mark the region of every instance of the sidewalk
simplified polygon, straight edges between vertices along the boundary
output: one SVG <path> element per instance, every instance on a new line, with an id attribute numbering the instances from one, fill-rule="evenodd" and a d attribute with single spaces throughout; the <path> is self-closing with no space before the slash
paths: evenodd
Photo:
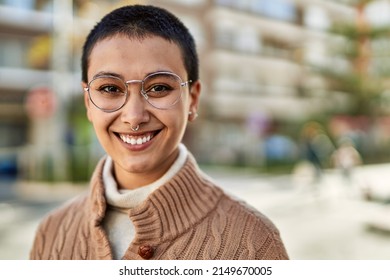
<path id="1" fill-rule="evenodd" d="M 0 260 L 19 260 L 28 259 L 30 250 L 37 227 L 41 219 L 50 211 L 57 207 L 66 200 L 78 194 L 86 189 L 86 185 L 57 184 L 59 185 L 22 182 L 18 182 L 12 185 L 12 191 L 9 183 L 0 186 L 3 190 L 0 200 Z"/>

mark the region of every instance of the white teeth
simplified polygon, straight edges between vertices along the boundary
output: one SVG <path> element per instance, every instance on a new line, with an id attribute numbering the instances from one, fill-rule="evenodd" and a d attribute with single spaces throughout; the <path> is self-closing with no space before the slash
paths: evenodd
<path id="1" fill-rule="evenodd" d="M 123 142 L 133 145 L 140 145 L 150 141 L 153 137 L 153 136 L 149 134 L 150 135 L 138 136 L 133 136 L 120 134 L 120 138 L 121 138 Z"/>

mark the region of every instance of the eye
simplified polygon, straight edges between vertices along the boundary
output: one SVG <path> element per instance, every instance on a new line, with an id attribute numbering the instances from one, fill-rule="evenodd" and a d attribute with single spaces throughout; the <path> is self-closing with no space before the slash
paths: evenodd
<path id="1" fill-rule="evenodd" d="M 111 77 L 99 77 L 92 81 L 90 86 L 93 92 L 100 95 L 108 97 L 123 96 L 126 92 L 126 85 L 119 79 Z"/>
<path id="2" fill-rule="evenodd" d="M 109 85 L 105 86 L 101 86 L 98 90 L 102 93 L 106 93 L 113 94 L 122 93 L 123 91 L 116 86 L 114 85 Z"/>
<path id="3" fill-rule="evenodd" d="M 167 95 L 171 92 L 172 88 L 171 86 L 161 84 L 157 84 L 150 87 L 146 90 L 147 95 L 150 97 L 154 97 L 158 98 L 159 97 L 163 97 Z"/>

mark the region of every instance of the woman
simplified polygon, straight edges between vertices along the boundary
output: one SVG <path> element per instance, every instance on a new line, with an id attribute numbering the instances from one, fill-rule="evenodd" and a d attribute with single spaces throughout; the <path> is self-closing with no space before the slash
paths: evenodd
<path id="1" fill-rule="evenodd" d="M 90 191 L 73 200 L 47 216 L 39 227 L 31 253 L 31 259 L 287 259 L 288 257 L 278 231 L 272 223 L 260 213 L 229 197 L 199 170 L 195 160 L 181 142 L 188 122 L 196 120 L 201 88 L 198 73 L 198 59 L 194 41 L 187 29 L 175 16 L 163 9 L 151 6 L 134 5 L 122 7 L 106 15 L 91 31 L 84 45 L 82 60 L 82 86 L 84 90 L 87 115 L 107 156 L 100 161 L 91 179 Z"/>

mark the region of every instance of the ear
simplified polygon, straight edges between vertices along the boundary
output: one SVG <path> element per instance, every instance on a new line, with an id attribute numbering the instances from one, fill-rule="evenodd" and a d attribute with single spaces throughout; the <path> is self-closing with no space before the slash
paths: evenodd
<path id="1" fill-rule="evenodd" d="M 197 115 L 200 98 L 201 88 L 201 82 L 198 80 L 192 84 L 190 88 L 190 98 L 189 117 L 189 121 L 193 121 L 196 119 Z"/>
<path id="2" fill-rule="evenodd" d="M 92 122 L 91 111 L 90 113 L 91 107 L 91 102 L 89 98 L 88 91 L 86 89 L 88 85 L 84 82 L 81 83 L 81 84 L 84 95 L 84 102 L 86 109 L 88 121 Z"/>

